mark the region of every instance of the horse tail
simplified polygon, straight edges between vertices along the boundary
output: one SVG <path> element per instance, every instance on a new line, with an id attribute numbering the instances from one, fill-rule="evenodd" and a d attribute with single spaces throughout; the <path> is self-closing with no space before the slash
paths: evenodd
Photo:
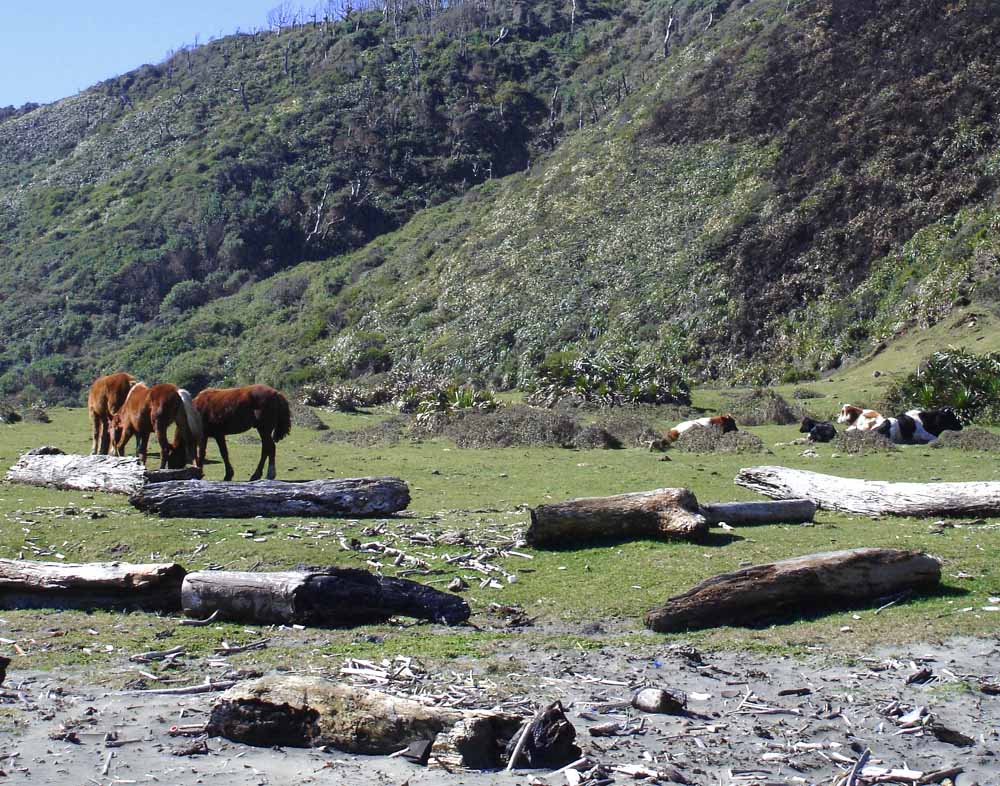
<path id="1" fill-rule="evenodd" d="M 276 418 L 273 434 L 273 438 L 275 442 L 279 441 L 289 435 L 291 428 L 291 413 L 289 403 L 286 397 L 278 391 L 274 400 L 274 410 Z"/>
<path id="2" fill-rule="evenodd" d="M 193 461 L 197 447 L 202 438 L 203 430 L 201 415 L 194 406 L 190 393 L 184 389 L 177 389 L 182 403 L 182 414 L 179 412 L 178 424 L 181 430 L 189 463 Z"/>

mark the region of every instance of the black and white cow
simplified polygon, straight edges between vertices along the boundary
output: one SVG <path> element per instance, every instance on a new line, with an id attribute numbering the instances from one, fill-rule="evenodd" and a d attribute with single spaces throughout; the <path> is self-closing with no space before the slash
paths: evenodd
<path id="1" fill-rule="evenodd" d="M 874 430 L 890 439 L 894 444 L 925 444 L 935 441 L 945 430 L 962 431 L 962 425 L 951 408 L 924 411 L 912 410 L 896 417 L 888 418 Z"/>
<path id="2" fill-rule="evenodd" d="M 825 443 L 832 441 L 836 436 L 836 429 L 833 424 L 827 421 L 819 421 L 808 417 L 804 417 L 800 426 L 800 432 L 808 435 L 809 441 Z"/>

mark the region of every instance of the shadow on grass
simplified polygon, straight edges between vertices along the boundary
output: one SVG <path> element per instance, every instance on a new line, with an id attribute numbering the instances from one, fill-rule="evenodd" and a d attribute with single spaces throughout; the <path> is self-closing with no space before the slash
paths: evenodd
<path id="1" fill-rule="evenodd" d="M 681 545 L 689 543 L 699 547 L 722 547 L 738 541 L 746 540 L 742 536 L 730 533 L 711 531 L 701 539 L 690 541 L 677 539 L 659 538 L 651 536 L 636 536 L 620 535 L 582 540 L 576 540 L 570 543 L 555 545 L 549 544 L 532 546 L 536 551 L 557 553 L 579 551 L 598 548 L 605 549 L 632 543 L 665 544 L 676 544 Z"/>

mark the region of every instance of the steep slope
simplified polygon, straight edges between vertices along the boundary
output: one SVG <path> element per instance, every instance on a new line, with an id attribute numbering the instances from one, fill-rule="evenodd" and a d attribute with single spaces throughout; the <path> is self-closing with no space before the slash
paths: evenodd
<path id="1" fill-rule="evenodd" d="M 267 264 L 253 254 L 253 276 L 293 267 L 258 283 L 238 278 L 212 291 L 233 294 L 205 305 L 195 282 L 158 294 L 140 315 L 93 341 L 72 374 L 85 375 L 96 363 L 115 364 L 196 384 L 259 378 L 284 384 L 347 376 L 414 364 L 448 374 L 483 376 L 506 386 L 525 382 L 548 352 L 569 349 L 628 349 L 660 363 L 682 363 L 694 374 L 745 382 L 809 376 L 913 328 L 935 324 L 957 303 L 995 308 L 1000 292 L 1000 144 L 999 9 L 986 0 L 831 0 L 649 3 L 579 3 L 588 13 L 573 23 L 557 8 L 548 22 L 510 17 L 507 35 L 497 44 L 477 30 L 451 40 L 476 58 L 516 45 L 525 100 L 522 143 L 509 128 L 495 129 L 460 181 L 440 174 L 460 152 L 434 157 L 407 183 L 440 183 L 441 197 L 486 178 L 460 198 L 424 208 L 404 201 L 398 184 L 379 199 L 380 217 L 357 219 L 357 230 L 309 249 L 307 220 L 324 191 L 294 191 L 295 177 L 260 176 L 253 193 L 273 195 L 266 227 L 274 227 Z M 38 324 L 27 305 L 16 314 L 26 330 L 4 378 L 7 387 L 38 381 L 26 374 L 50 361 L 52 347 L 24 358 L 23 347 L 37 344 Z M 430 45 L 418 26 L 389 45 L 398 53 Z M 161 276 L 165 257 L 153 255 L 137 281 Z M 172 185 L 165 200 L 182 204 L 198 195 Z M 281 187 L 300 201 L 284 212 L 273 196 Z M 48 269 L 70 290 L 80 289 L 58 262 Z M 510 176 L 491 179 L 480 171 L 487 157 Z M 328 159 L 318 154 L 309 166 L 285 162 L 296 177 Z M 347 168 L 359 159 L 354 147 L 336 162 Z M 81 139 L 94 110 L 79 110 Z M 351 193 L 349 177 L 337 194 Z"/>

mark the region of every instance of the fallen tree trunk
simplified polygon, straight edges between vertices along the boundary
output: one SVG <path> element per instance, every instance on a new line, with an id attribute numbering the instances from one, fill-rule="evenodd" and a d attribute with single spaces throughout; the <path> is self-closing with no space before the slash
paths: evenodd
<path id="1" fill-rule="evenodd" d="M 891 515 L 921 517 L 934 516 L 1000 516 L 1000 482 L 899 483 L 846 478 L 775 466 L 759 466 L 740 470 L 735 480 L 737 484 L 776 499 L 808 498 L 822 508 L 865 515 Z"/>
<path id="2" fill-rule="evenodd" d="M 821 610 L 846 607 L 907 591 L 932 589 L 940 583 L 940 562 L 921 552 L 886 549 L 863 548 L 809 555 L 751 567 L 707 579 L 686 592 L 671 598 L 662 606 L 649 612 L 645 620 L 647 627 L 662 632 L 730 625 L 756 624 L 771 619 Z"/>
<path id="3" fill-rule="evenodd" d="M 185 575 L 184 569 L 176 564 L 146 564 L 104 563 L 72 564 L 0 559 L 0 607 L 7 609 L 42 608 L 75 609 L 137 609 L 153 611 L 175 611 L 181 608 L 181 585 Z"/>
<path id="4" fill-rule="evenodd" d="M 206 518 L 210 517 L 233 518 L 269 516 L 357 517 L 390 515 L 405 509 L 411 500 L 407 483 L 397 478 L 377 478 L 332 479 L 295 482 L 268 480 L 249 482 L 190 481 L 160 483 L 142 487 L 130 497 L 130 502 L 139 509 L 166 517 Z"/>
<path id="5" fill-rule="evenodd" d="M 395 753 L 415 742 L 434 741 L 433 753 L 457 755 L 462 765 L 480 770 L 500 766 L 502 751 L 522 721 L 519 717 L 505 713 L 429 706 L 413 700 L 394 697 L 365 688 L 333 683 L 318 677 L 274 676 L 240 683 L 221 696 L 214 704 L 208 724 L 208 733 L 246 744 L 261 746 L 316 747 L 329 746 L 342 752 L 374 755 Z"/>
<path id="6" fill-rule="evenodd" d="M 534 546 L 573 546 L 580 542 L 600 538 L 643 537 L 660 537 L 670 539 L 699 540 L 707 534 L 708 522 L 700 512 L 697 500 L 692 492 L 686 489 L 666 488 L 652 491 L 624 494 L 615 496 L 575 499 L 564 502 L 539 506 L 531 511 L 531 522 L 526 534 L 527 541 Z"/>
<path id="7" fill-rule="evenodd" d="M 264 624 L 277 623 L 340 626 L 379 622 L 398 615 L 454 624 L 467 621 L 471 609 L 462 597 L 408 580 L 378 576 L 360 569 L 331 567 L 323 570 L 262 573 L 219 571 L 203 571 L 190 573 L 185 577 L 181 593 L 183 609 L 188 616 L 202 618 L 218 612 L 218 619 Z"/>
<path id="8" fill-rule="evenodd" d="M 781 523 L 800 523 L 812 521 L 817 505 L 810 499 L 795 499 L 770 502 L 747 502 L 713 503 L 702 505 L 700 510 L 711 525 L 725 523 L 731 526 L 742 526 Z"/>
<path id="9" fill-rule="evenodd" d="M 147 470 L 137 458 L 100 455 L 85 455 L 65 454 L 53 447 L 34 450 L 22 455 L 6 474 L 5 479 L 11 482 L 62 489 L 127 494 L 136 494 L 148 484 L 172 480 L 184 480 L 201 477 L 201 471 L 193 467 L 177 470 Z"/>

